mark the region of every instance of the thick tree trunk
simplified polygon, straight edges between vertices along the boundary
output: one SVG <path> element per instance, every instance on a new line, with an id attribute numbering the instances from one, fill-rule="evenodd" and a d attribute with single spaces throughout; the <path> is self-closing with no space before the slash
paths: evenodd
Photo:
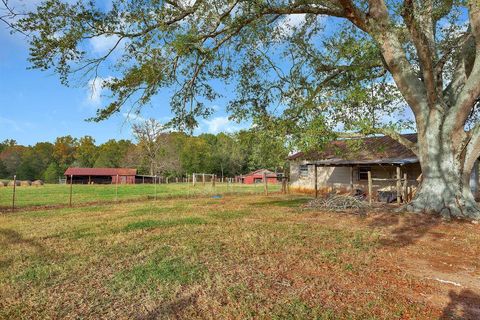
<path id="1" fill-rule="evenodd" d="M 444 170 L 431 170 L 428 174 L 424 175 L 420 188 L 412 202 L 407 207 L 408 211 L 421 212 L 426 212 L 439 213 L 442 217 L 455 218 L 480 219 L 480 210 L 470 189 L 468 179 L 462 181 L 452 176 L 450 171 Z"/>
<path id="2" fill-rule="evenodd" d="M 438 213 L 444 217 L 453 218 L 480 219 L 480 209 L 475 200 L 470 187 L 470 177 L 473 167 L 469 165 L 465 158 L 465 144 L 463 136 L 457 137 L 448 132 L 448 126 L 441 115 L 430 114 L 428 127 L 425 131 L 419 130 L 418 142 L 419 150 L 419 157 L 422 169 L 422 181 L 420 187 L 413 200 L 407 207 L 408 211 Z"/>

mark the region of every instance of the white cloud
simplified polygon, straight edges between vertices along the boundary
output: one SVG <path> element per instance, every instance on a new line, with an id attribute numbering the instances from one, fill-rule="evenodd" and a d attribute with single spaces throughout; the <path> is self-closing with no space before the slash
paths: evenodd
<path id="1" fill-rule="evenodd" d="M 301 26 L 305 21 L 306 14 L 292 14 L 285 16 L 278 24 L 278 28 L 282 35 L 290 35 L 293 31 L 294 28 L 297 28 Z"/>
<path id="2" fill-rule="evenodd" d="M 88 93 L 87 100 L 88 104 L 94 106 L 98 106 L 101 104 L 102 100 L 102 92 L 103 94 L 105 84 L 109 81 L 113 79 L 114 78 L 110 76 L 106 78 L 97 77 L 88 81 Z"/>
<path id="3" fill-rule="evenodd" d="M 146 121 L 146 119 L 138 114 L 129 112 L 125 112 L 121 114 L 125 119 L 125 120 L 133 122 L 142 122 Z"/>
<path id="4" fill-rule="evenodd" d="M 227 116 L 218 116 L 211 119 L 202 120 L 202 124 L 199 130 L 209 133 L 216 134 L 220 132 L 224 132 L 231 133 L 244 129 L 250 126 L 250 124 L 239 124 L 229 120 Z"/>
<path id="5" fill-rule="evenodd" d="M 113 48 L 119 39 L 118 36 L 114 36 L 114 35 L 110 36 L 100 35 L 102 36 L 95 37 L 91 39 L 89 41 L 93 51 L 96 53 L 100 54 L 104 54 L 106 53 Z"/>

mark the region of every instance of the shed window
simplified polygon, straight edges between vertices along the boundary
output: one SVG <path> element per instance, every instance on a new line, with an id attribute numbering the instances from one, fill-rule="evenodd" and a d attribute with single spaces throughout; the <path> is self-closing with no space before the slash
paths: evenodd
<path id="1" fill-rule="evenodd" d="M 300 169 L 299 167 L 300 172 L 300 176 L 308 176 L 308 165 L 300 165 Z"/>
<path id="2" fill-rule="evenodd" d="M 370 167 L 359 167 L 358 170 L 358 180 L 368 180 L 368 172 L 372 170 L 371 169 Z"/>

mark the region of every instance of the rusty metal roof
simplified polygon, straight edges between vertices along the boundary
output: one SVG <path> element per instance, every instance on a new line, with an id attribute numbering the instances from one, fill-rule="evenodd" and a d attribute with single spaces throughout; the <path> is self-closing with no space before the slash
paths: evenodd
<path id="1" fill-rule="evenodd" d="M 68 176 L 72 175 L 77 176 L 117 176 L 115 175 L 124 176 L 135 176 L 138 169 L 124 168 L 83 168 L 71 167 L 66 170 L 64 174 Z"/>
<path id="2" fill-rule="evenodd" d="M 277 175 L 276 173 L 271 171 L 267 169 L 259 169 L 254 171 L 253 171 L 247 174 L 242 175 L 239 177 L 256 176 L 263 176 L 264 172 L 267 176 L 268 177 L 277 177 Z"/>
<path id="3" fill-rule="evenodd" d="M 335 166 L 378 164 L 396 164 L 398 165 L 410 163 L 419 163 L 418 159 L 413 152 L 395 140 L 387 136 L 380 136 L 357 139 L 349 139 L 333 141 L 323 151 L 314 151 L 305 153 L 299 152 L 288 157 L 288 160 L 307 160 L 310 164 L 314 164 L 326 166 L 330 165 Z M 415 134 L 405 134 L 402 136 L 413 142 L 417 142 L 417 135 Z"/>

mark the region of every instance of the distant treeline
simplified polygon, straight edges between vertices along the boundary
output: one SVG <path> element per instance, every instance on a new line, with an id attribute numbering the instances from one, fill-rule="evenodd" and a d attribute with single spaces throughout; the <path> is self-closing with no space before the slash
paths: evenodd
<path id="1" fill-rule="evenodd" d="M 91 136 L 76 138 L 69 136 L 58 137 L 54 143 L 46 142 L 40 142 L 32 146 L 18 145 L 15 140 L 6 140 L 0 143 L 0 179 L 10 179 L 16 174 L 18 179 L 27 180 L 41 179 L 51 183 L 57 182 L 67 167 L 122 167 L 137 168 L 139 174 L 155 174 L 164 176 L 177 177 L 196 172 L 201 173 L 213 173 L 219 176 L 233 176 L 261 168 L 267 168 L 273 170 L 282 170 L 288 152 L 283 141 L 280 137 L 266 137 L 260 132 L 249 130 L 231 134 L 220 133 L 215 135 L 211 134 L 204 134 L 197 136 L 190 136 L 183 133 L 158 133 L 153 140 L 141 135 L 136 135 L 135 141 L 111 139 L 99 146 Z"/>

